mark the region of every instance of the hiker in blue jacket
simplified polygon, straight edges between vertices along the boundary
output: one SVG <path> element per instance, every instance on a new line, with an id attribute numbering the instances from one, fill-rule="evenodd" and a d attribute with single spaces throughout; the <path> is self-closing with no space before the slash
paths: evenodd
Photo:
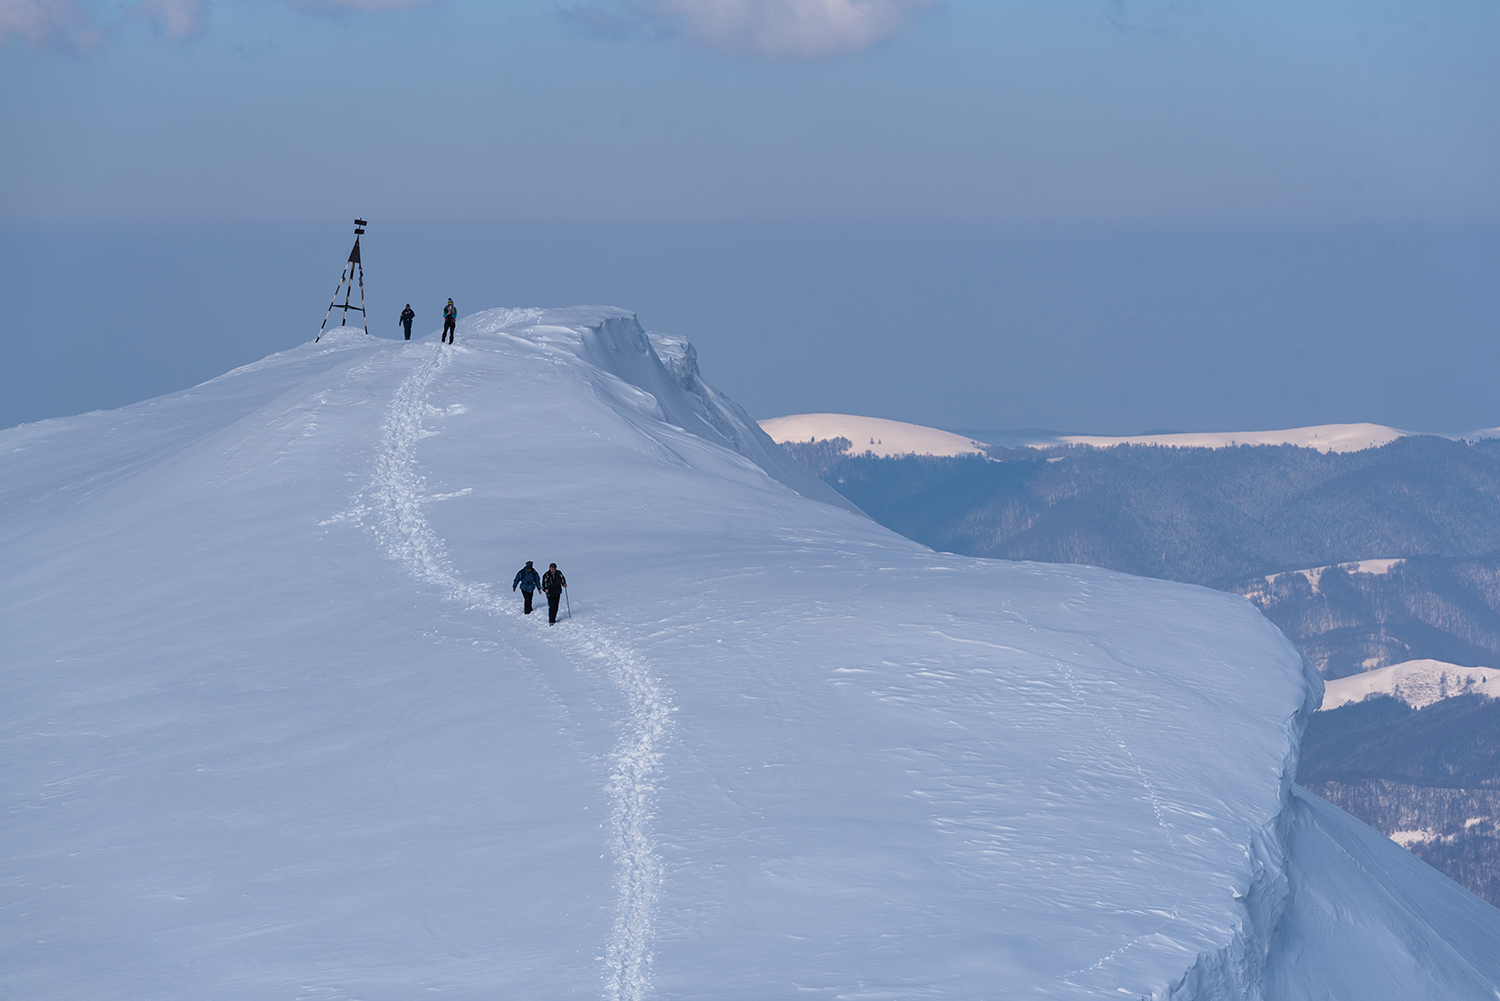
<path id="1" fill-rule="evenodd" d="M 456 308 L 451 297 L 443 309 L 444 324 L 442 336 L 442 342 L 451 344 L 456 343 Z"/>
<path id="2" fill-rule="evenodd" d="M 408 303 L 400 315 L 400 322 L 404 328 L 405 336 L 405 340 L 410 340 L 413 320 L 415 315 L 409 303 Z"/>
<path id="3" fill-rule="evenodd" d="M 523 594 L 524 604 L 523 610 L 524 614 L 530 614 L 532 610 L 533 592 L 541 587 L 541 577 L 534 568 L 532 561 L 527 561 L 524 567 L 518 572 L 513 580 L 513 593 L 519 587 Z"/>

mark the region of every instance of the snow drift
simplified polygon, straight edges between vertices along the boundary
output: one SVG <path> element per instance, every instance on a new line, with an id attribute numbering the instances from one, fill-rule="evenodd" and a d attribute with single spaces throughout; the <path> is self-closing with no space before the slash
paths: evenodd
<path id="1" fill-rule="evenodd" d="M 1298 652 L 1241 597 L 1080 567 L 989 562 L 934 553 L 881 529 L 787 465 L 751 420 L 702 381 L 687 343 L 648 335 L 622 310 L 493 310 L 461 321 L 457 346 L 383 341 L 344 329 L 169 398 L 0 432 L 4 703 L 4 994 L 38 998 L 565 998 L 1412 997 L 1441 981 L 1448 997 L 1495 997 L 1498 914 L 1433 871 L 1400 866 L 1356 822 L 1293 791 L 1297 738 L 1322 689 Z M 563 567 L 573 618 L 524 617 L 506 586 L 526 558 Z M 1365 961 L 1385 977 L 1350 994 L 1338 976 Z M 1350 899 L 1359 921 L 1332 946 Z"/>

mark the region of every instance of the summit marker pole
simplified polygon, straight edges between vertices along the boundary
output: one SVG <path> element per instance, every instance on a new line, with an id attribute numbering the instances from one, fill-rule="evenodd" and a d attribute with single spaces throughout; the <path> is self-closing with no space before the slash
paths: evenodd
<path id="1" fill-rule="evenodd" d="M 355 219 L 355 241 L 339 283 L 336 289 L 328 311 L 314 343 L 319 341 L 333 310 L 337 308 L 342 310 L 341 325 L 347 325 L 347 313 L 352 310 L 361 312 L 364 319 L 364 332 L 368 335 L 368 314 L 366 308 L 359 237 L 365 233 L 366 221 L 362 219 Z M 354 307 L 351 300 L 356 274 L 361 295 L 361 306 Z M 337 303 L 337 293 L 340 289 L 346 291 L 345 303 L 341 304 Z"/>

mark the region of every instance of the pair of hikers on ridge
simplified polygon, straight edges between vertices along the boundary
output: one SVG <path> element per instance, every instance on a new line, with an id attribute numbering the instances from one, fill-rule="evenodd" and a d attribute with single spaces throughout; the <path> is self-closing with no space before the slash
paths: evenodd
<path id="1" fill-rule="evenodd" d="M 533 591 L 540 589 L 548 596 L 549 624 L 555 624 L 563 590 L 567 585 L 564 575 L 558 570 L 556 562 L 549 564 L 549 570 L 539 576 L 531 561 L 527 561 L 524 567 L 518 572 L 513 580 L 513 593 L 519 587 L 523 595 L 523 614 L 530 614 L 532 610 Z"/>
<path id="2" fill-rule="evenodd" d="M 451 297 L 443 309 L 444 323 L 442 339 L 444 343 L 454 343 L 456 324 L 456 308 Z M 399 320 L 404 329 L 405 340 L 410 340 L 412 324 L 415 314 L 409 302 L 400 315 Z"/>

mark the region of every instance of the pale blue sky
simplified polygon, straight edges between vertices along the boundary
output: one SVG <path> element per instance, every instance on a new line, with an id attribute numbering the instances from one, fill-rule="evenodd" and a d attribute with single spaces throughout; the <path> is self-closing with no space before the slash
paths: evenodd
<path id="1" fill-rule="evenodd" d="M 7 139 L 0 198 L 0 289 L 11 309 L 3 423 L 123 402 L 217 374 L 217 369 L 299 341 L 335 279 L 353 215 L 372 219 L 368 278 L 380 309 L 464 283 L 461 309 L 598 300 L 643 310 L 642 321 L 698 340 L 708 375 L 760 417 L 795 410 L 844 409 L 949 426 L 1053 426 L 1105 432 L 1168 426 L 1219 428 L 1366 419 L 1449 431 L 1500 416 L 1437 391 L 1399 392 L 1415 361 L 1430 385 L 1466 384 L 1500 333 L 1500 5 L 1491 0 L 1378 3 L 873 0 L 841 21 L 785 20 L 812 0 L 621 0 L 605 3 L 354 0 L 146 0 L 141 4 L 0 0 L 0 125 Z M 72 294 L 81 260 L 96 261 L 90 301 L 142 303 L 111 313 L 106 333 L 64 308 L 77 359 L 64 364 L 47 342 L 60 336 L 56 296 Z M 961 350 L 911 352 L 921 316 L 965 332 Z M 236 299 L 212 332 L 196 326 L 215 281 Z M 1290 342 L 1303 357 L 1235 358 L 1237 346 Z M 81 243 L 98 226 L 130 266 Z M 177 266 L 213 242 L 219 270 Z M 216 243 L 230 227 L 252 227 L 259 241 Z M 125 343 L 135 353 L 90 367 Z M 726 270 L 687 276 L 709 259 Z"/>
<path id="2" fill-rule="evenodd" d="M 864 51 L 814 59 L 730 58 L 687 38 L 641 30 L 621 40 L 587 31 L 549 0 L 453 1 L 379 12 L 313 13 L 270 0 L 214 0 L 199 35 L 173 42 L 142 22 L 127 22 L 82 58 L 58 57 L 56 40 L 35 52 L 15 36 L 0 53 L 1 123 L 10 149 L 0 211 L 8 221 L 342 220 L 356 203 L 368 217 L 409 221 L 528 219 L 759 220 L 858 219 L 1209 223 L 1500 219 L 1500 5 L 1492 1 L 1245 3 L 958 0 L 909 16 L 906 26 Z"/>

